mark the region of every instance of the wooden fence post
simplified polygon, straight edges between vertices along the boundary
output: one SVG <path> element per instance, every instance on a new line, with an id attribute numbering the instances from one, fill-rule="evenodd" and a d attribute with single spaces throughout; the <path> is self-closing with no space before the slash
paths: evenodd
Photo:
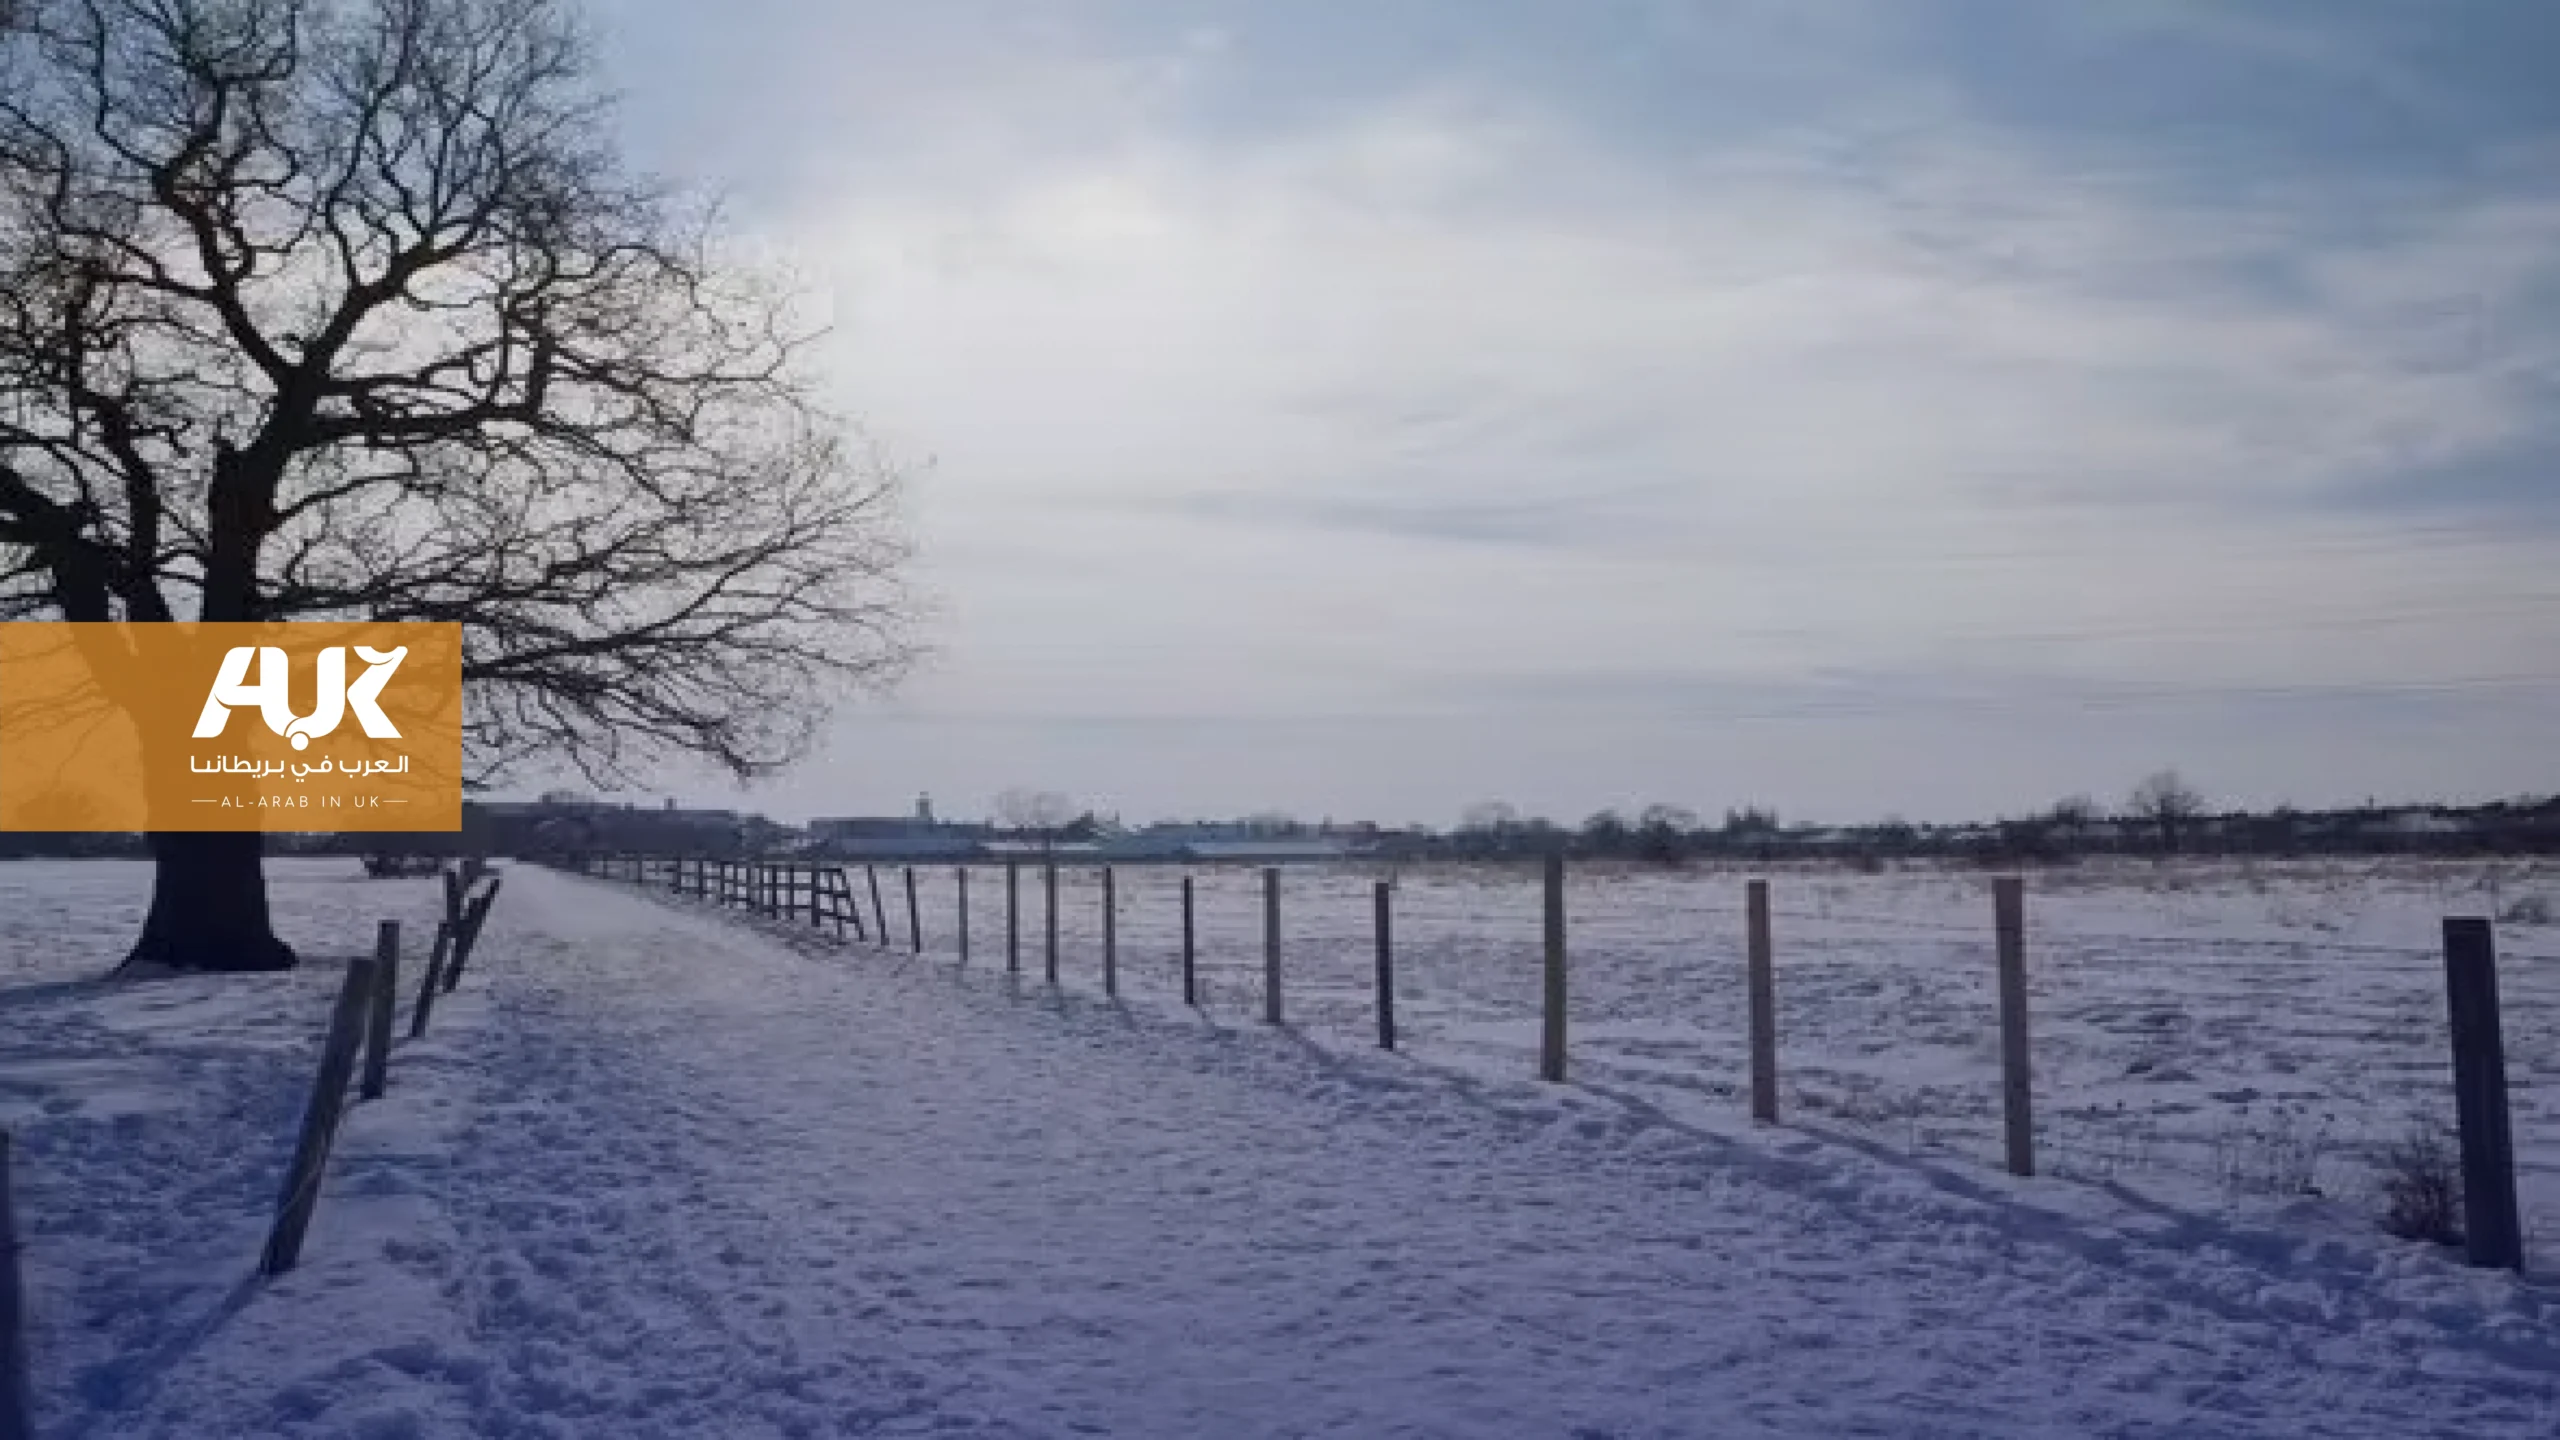
<path id="1" fill-rule="evenodd" d="M 453 929 L 448 923 L 439 921 L 414 1007 L 409 1036 L 414 1041 L 426 1032 L 434 996 L 439 986 L 439 973 L 453 939 Z"/>
<path id="2" fill-rule="evenodd" d="M 1375 957 L 1375 979 L 1379 1047 L 1389 1050 L 1396 1049 L 1392 947 L 1391 884 L 1382 880 L 1374 885 Z"/>
<path id="3" fill-rule="evenodd" d="M 452 993 L 458 984 L 468 957 L 476 947 L 477 940 L 502 883 L 502 879 L 493 879 L 489 886 L 469 908 L 457 937 L 441 986 L 444 993 Z"/>
<path id="4" fill-rule="evenodd" d="M 1005 869 L 1006 958 L 1008 973 L 1018 973 L 1020 969 L 1019 880 L 1019 862 L 1007 859 Z"/>
<path id="5" fill-rule="evenodd" d="M 0 1440 L 31 1440 L 33 1432 L 29 1400 L 30 1380 L 24 1330 L 23 1286 L 19 1261 L 20 1247 L 14 1212 L 10 1135 L 0 1129 Z"/>
<path id="6" fill-rule="evenodd" d="M 1181 883 L 1181 921 L 1182 941 L 1181 958 L 1183 1003 L 1187 1006 L 1197 1005 L 1196 984 L 1194 906 L 1194 878 L 1186 873 Z"/>
<path id="7" fill-rule="evenodd" d="M 1114 868 L 1106 865 L 1101 870 L 1103 937 L 1103 970 L 1106 997 L 1117 997 L 1116 945 L 1116 884 Z"/>
<path id="8" fill-rule="evenodd" d="M 1994 886 L 2007 1169 L 2015 1176 L 2034 1175 L 2034 1156 L 2028 1004 L 2024 944 L 2023 881 L 2021 877 L 1999 877 Z"/>
<path id="9" fill-rule="evenodd" d="M 969 960 L 970 942 L 969 889 L 969 869 L 964 865 L 955 866 L 956 892 L 956 925 L 959 962 L 965 966 Z"/>
<path id="10" fill-rule="evenodd" d="M 902 866 L 907 911 L 910 927 L 910 954 L 920 954 L 922 949 L 917 884 L 914 866 Z"/>
<path id="11" fill-rule="evenodd" d="M 1059 978 L 1058 869 L 1053 859 L 1044 866 L 1045 908 L 1045 972 L 1047 982 L 1055 986 Z"/>
<path id="12" fill-rule="evenodd" d="M 374 988 L 374 961 L 365 958 L 350 963 L 333 1011 L 323 1048 L 320 1066 L 278 1204 L 278 1211 L 261 1259 L 261 1274 L 278 1276 L 294 1267 L 313 1211 L 356 1058 L 366 1007 Z"/>
<path id="13" fill-rule="evenodd" d="M 876 866 L 865 864 L 866 878 L 878 934 L 877 944 L 884 949 L 892 944 L 885 914 L 885 907 L 882 901 Z"/>
<path id="14" fill-rule="evenodd" d="M 1544 1019 L 1541 1050 L 1540 1079 L 1550 1082 L 1562 1082 L 1566 1075 L 1567 1027 L 1567 996 L 1564 856 L 1557 853 L 1546 856 L 1544 866 Z"/>
<path id="15" fill-rule="evenodd" d="M 1281 950 L 1282 921 L 1281 917 L 1280 872 L 1276 866 L 1264 868 L 1265 971 L 1266 987 L 1265 1019 L 1268 1024 L 1277 1025 L 1284 1023 Z"/>
<path id="16" fill-rule="evenodd" d="M 375 956 L 376 982 L 370 999 L 360 1095 L 365 1101 L 380 1098 L 385 1092 L 396 1005 L 397 971 L 400 926 L 396 920 L 379 921 Z"/>
<path id="17" fill-rule="evenodd" d="M 2477 917 L 2447 917 L 2443 926 L 2464 1200 L 2464 1231 L 2468 1263 L 2476 1267 L 2522 1270 L 2524 1254 L 2513 1168 L 2512 1143 L 2491 921 Z"/>
<path id="18" fill-rule="evenodd" d="M 1778 1117 L 1777 1041 L 1769 882 L 1757 878 L 1747 884 L 1747 976 L 1751 1111 L 1756 1122 L 1775 1123 Z"/>
<path id="19" fill-rule="evenodd" d="M 867 943 L 869 938 L 859 902 L 844 866 L 839 865 L 832 868 L 833 882 L 829 892 L 835 909 L 838 937 L 841 938 L 848 917 L 857 942 Z"/>
<path id="20" fill-rule="evenodd" d="M 485 908 L 484 900 L 476 899 L 466 905 L 463 919 L 454 932 L 454 938 L 439 986 L 440 993 L 454 993 L 469 954 L 476 942 L 477 934 Z"/>

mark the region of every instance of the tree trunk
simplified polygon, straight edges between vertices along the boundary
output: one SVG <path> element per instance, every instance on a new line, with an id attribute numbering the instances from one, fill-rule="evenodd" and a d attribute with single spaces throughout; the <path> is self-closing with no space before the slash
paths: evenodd
<path id="1" fill-rule="evenodd" d="M 261 861 L 264 837 L 258 832 L 162 832 L 148 837 L 156 865 L 154 894 L 142 934 L 124 962 L 126 966 L 153 965 L 185 970 L 235 972 L 291 969 L 298 961 L 294 951 L 274 935 L 267 905 Z"/>

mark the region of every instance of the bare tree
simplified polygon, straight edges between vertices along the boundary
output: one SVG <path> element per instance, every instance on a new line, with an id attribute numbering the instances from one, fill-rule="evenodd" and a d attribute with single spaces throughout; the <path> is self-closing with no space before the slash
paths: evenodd
<path id="1" fill-rule="evenodd" d="M 893 478 L 815 403 L 788 299 L 728 260 L 707 212 L 629 176 L 612 147 L 585 46 L 560 0 L 20 0 L 0 35 L 0 616 L 102 621 L 345 619 L 464 622 L 469 778 L 487 784 L 541 756 L 614 786 L 681 752 L 751 776 L 795 757 L 828 707 L 852 690 L 889 684 L 911 658 Z M 156 835 L 156 896 L 133 958 L 199 968 L 271 968 L 294 962 L 269 929 L 255 834 Z"/>
<path id="2" fill-rule="evenodd" d="M 2076 837 L 2086 832 L 2101 817 L 2098 803 L 2090 796 L 2075 794 L 2056 801 L 2048 809 L 2046 817 L 2054 828 L 2068 835 Z"/>
<path id="3" fill-rule="evenodd" d="M 1657 802 L 1646 806 L 1638 818 L 1641 829 L 1685 833 L 1698 828 L 1699 818 L 1693 810 L 1676 804 Z"/>
<path id="4" fill-rule="evenodd" d="M 2175 853 L 2179 849 L 2182 835 L 2191 821 L 2202 814 L 2205 803 L 2201 794 L 2186 782 L 2175 769 L 2157 772 L 2145 778 L 2133 789 L 2127 804 L 2127 815 L 2150 822 L 2158 832 L 2163 853 Z"/>
<path id="5" fill-rule="evenodd" d="M 1622 854 L 1631 847 L 1634 830 L 1616 809 L 1603 809 L 1586 818 L 1581 827 L 1581 838 L 1586 848 L 1593 853 L 1604 855 Z"/>
<path id="6" fill-rule="evenodd" d="M 1015 787 L 998 794 L 991 810 L 998 824 L 1013 831 L 1037 835 L 1045 849 L 1054 845 L 1059 835 L 1081 817 L 1082 811 L 1071 797 L 1061 792 Z"/>
<path id="7" fill-rule="evenodd" d="M 1699 819 L 1695 812 L 1685 807 L 1667 803 L 1656 803 L 1646 806 L 1640 815 L 1637 833 L 1639 853 L 1649 860 L 1664 863 L 1674 862 L 1681 858 L 1690 834 L 1698 828 Z"/>
<path id="8" fill-rule="evenodd" d="M 1274 809 L 1265 809 L 1245 815 L 1236 823 L 1244 833 L 1260 838 L 1279 839 L 1297 837 L 1305 832 L 1305 824 L 1287 812 Z"/>

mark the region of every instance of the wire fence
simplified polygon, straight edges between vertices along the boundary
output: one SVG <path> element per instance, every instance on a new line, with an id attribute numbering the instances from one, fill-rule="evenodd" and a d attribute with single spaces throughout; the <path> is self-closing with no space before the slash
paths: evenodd
<path id="1" fill-rule="evenodd" d="M 2449 1134 L 2454 1112 L 2443 954 L 2432 933 L 2446 913 L 2482 913 L 2497 896 L 2560 888 L 2560 870 L 2526 868 L 2468 887 L 2414 863 L 2397 868 L 2305 867 L 2293 872 L 2138 872 L 2029 887 L 2026 971 L 2039 1169 L 2069 1178 L 2244 1198 L 2357 1197 L 2374 1186 L 2380 1154 L 2416 1129 Z M 1996 1166 L 2002 1154 L 2002 1063 L 1990 876 L 1941 872 L 1912 876 L 1775 875 L 1772 918 L 1781 1114 L 1901 1154 Z M 1326 1043 L 1375 1043 L 1375 885 L 1391 884 L 1398 1048 L 1422 1062 L 1523 1078 L 1536 1072 L 1542 1021 L 1542 893 L 1535 865 L 1290 866 L 1282 870 L 1281 968 L 1289 1026 Z M 1743 872 L 1587 867 L 1567 881 L 1572 1079 L 1674 1109 L 1742 1116 L 1750 1081 Z M 1259 1024 L 1266 1004 L 1263 871 L 1244 865 L 1058 866 L 1055 935 L 1060 986 L 1097 995 L 1107 986 L 1130 1004 L 1180 1005 L 1184 951 L 1183 888 L 1190 881 L 1197 1010 L 1221 1025 Z M 2521 1199 L 2529 1236 L 2560 1234 L 2560 927 L 2505 929 L 2499 964 Z M 960 866 L 838 867 L 872 944 L 956 962 L 962 923 Z M 1006 866 L 966 866 L 968 964 L 1007 965 Z M 1016 869 L 1015 954 L 1027 978 L 1046 977 L 1050 928 L 1044 867 Z M 793 925 L 810 925 L 813 865 L 770 869 Z M 687 874 L 674 861 L 633 859 L 623 877 L 677 890 Z"/>

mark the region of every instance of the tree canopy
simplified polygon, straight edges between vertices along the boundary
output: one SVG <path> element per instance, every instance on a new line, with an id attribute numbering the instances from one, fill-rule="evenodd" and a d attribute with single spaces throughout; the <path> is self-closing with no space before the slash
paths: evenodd
<path id="1" fill-rule="evenodd" d="M 557 0 L 10 0 L 0 0 L 0 617 L 146 621 L 342 618 L 465 622 L 466 744 L 478 779 L 541 753 L 609 785 L 678 750 L 749 775 L 797 755 L 833 699 L 895 679 L 913 658 L 896 475 L 820 402 L 792 298 L 729 252 L 708 209 L 632 174 L 617 153 L 585 41 Z"/>

